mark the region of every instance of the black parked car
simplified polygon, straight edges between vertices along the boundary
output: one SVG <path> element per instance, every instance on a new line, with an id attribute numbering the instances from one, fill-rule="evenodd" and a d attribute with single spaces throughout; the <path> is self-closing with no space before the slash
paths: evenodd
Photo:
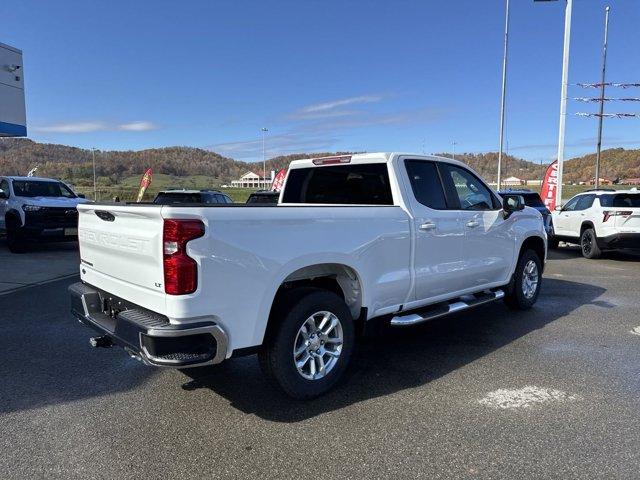
<path id="1" fill-rule="evenodd" d="M 279 199 L 280 192 L 274 191 L 263 190 L 252 193 L 249 197 L 246 203 L 249 204 L 257 204 L 255 203 L 264 204 L 277 204 Z"/>
<path id="2" fill-rule="evenodd" d="M 514 195 L 521 195 L 525 201 L 525 205 L 534 208 L 540 212 L 543 218 L 545 227 L 548 235 L 552 232 L 551 213 L 543 202 L 539 194 L 528 189 L 507 189 L 505 190 L 501 190 L 497 193 L 502 196 L 507 194 Z"/>
<path id="3" fill-rule="evenodd" d="M 180 204 L 200 205 L 203 204 L 230 204 L 234 201 L 227 195 L 215 190 L 166 190 L 158 193 L 153 202 L 155 204 L 165 205 Z"/>

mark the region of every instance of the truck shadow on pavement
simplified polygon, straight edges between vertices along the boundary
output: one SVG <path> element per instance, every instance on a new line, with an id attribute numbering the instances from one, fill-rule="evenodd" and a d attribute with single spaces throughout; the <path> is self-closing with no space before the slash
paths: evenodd
<path id="1" fill-rule="evenodd" d="M 110 395 L 115 392 L 132 390 L 144 383 L 154 374 L 154 370 L 140 364 L 116 349 L 102 351 L 100 355 L 88 345 L 88 338 L 93 331 L 74 320 L 69 312 L 69 298 L 67 287 L 78 279 L 74 278 L 56 281 L 44 286 L 38 286 L 0 296 L 0 404 L 0 414 L 35 409 L 84 399 Z"/>
<path id="2" fill-rule="evenodd" d="M 607 290 L 597 286 L 546 277 L 536 307 L 526 312 L 512 312 L 499 302 L 418 326 L 402 329 L 389 329 L 374 339 L 359 339 L 350 367 L 341 383 L 332 391 L 318 399 L 305 402 L 294 400 L 286 396 L 264 379 L 254 356 L 232 360 L 215 367 L 182 371 L 192 379 L 183 385 L 184 390 L 209 389 L 228 400 L 231 405 L 245 413 L 252 414 L 267 420 L 279 422 L 297 422 L 356 403 L 427 384 L 488 354 L 550 323 L 561 319 L 579 307 L 588 304 L 597 305 L 596 300 Z"/>

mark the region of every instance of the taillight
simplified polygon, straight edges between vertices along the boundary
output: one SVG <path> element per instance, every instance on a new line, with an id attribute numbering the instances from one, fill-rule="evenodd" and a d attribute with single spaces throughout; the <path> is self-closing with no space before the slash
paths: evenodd
<path id="1" fill-rule="evenodd" d="M 197 264 L 186 252 L 186 246 L 189 241 L 203 236 L 206 228 L 201 220 L 165 219 L 163 227 L 163 253 L 164 275 L 165 293 L 173 295 L 179 295 L 193 293 L 197 288 Z"/>
<path id="2" fill-rule="evenodd" d="M 607 222 L 607 221 L 610 217 L 619 216 L 628 216 L 632 215 L 633 212 L 629 211 L 604 211 L 603 214 L 603 222 Z"/>

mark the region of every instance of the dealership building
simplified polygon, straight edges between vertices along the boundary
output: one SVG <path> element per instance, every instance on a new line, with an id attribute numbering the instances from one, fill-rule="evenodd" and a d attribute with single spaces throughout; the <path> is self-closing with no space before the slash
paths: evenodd
<path id="1" fill-rule="evenodd" d="M 0 137 L 19 137 L 27 135 L 24 89 L 24 75 L 22 57 L 22 51 L 18 49 L 2 43 L 0 43 Z"/>

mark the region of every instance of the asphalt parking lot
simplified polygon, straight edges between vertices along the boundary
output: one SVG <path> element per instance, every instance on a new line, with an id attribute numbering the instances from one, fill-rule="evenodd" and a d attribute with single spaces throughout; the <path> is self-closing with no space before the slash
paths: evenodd
<path id="1" fill-rule="evenodd" d="M 0 295 L 10 293 L 23 288 L 46 283 L 54 280 L 61 279 L 77 274 L 79 261 L 77 243 L 36 244 L 32 245 L 28 254 L 22 255 L 12 254 L 8 249 L 4 238 L 0 236 Z"/>
<path id="2" fill-rule="evenodd" d="M 391 331 L 378 338 L 361 343 L 346 381 L 329 395 L 307 403 L 292 401 L 263 380 L 255 356 L 234 360 L 214 368 L 183 372 L 148 368 L 130 359 L 121 349 L 93 350 L 87 342 L 91 332 L 69 316 L 66 287 L 76 279 L 67 277 L 31 287 L 24 285 L 0 298 L 0 476 L 4 478 L 280 478 L 637 478 L 640 452 L 640 336 L 632 332 L 639 325 L 640 257 L 618 254 L 598 261 L 582 259 L 574 248 L 551 253 L 539 301 L 533 310 L 514 314 L 498 303 L 414 328 Z M 73 250 L 61 249 L 71 267 L 76 268 Z M 4 260 L 3 281 L 12 282 Z M 43 269 L 39 262 L 29 262 L 24 268 Z"/>

